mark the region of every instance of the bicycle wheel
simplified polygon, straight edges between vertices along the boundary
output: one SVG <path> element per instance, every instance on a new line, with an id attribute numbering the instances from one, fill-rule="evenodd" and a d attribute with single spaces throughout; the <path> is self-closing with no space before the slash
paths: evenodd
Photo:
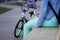
<path id="1" fill-rule="evenodd" d="M 14 35 L 17 39 L 18 38 L 23 30 L 23 24 L 24 26 L 23 20 L 19 20 L 15 28 L 14 33 Z"/>

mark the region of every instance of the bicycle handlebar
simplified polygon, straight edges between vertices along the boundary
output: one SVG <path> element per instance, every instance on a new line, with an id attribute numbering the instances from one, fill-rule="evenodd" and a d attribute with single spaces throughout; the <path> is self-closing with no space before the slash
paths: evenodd
<path id="1" fill-rule="evenodd" d="M 23 9 L 23 6 L 22 7 L 21 5 L 21 9 L 24 13 L 25 12 L 29 10 L 29 8 L 27 9 Z M 26 6 L 24 6 L 24 7 L 28 7 Z"/>
<path id="2" fill-rule="evenodd" d="M 21 9 L 24 13 L 25 12 L 29 10 L 29 8 L 38 9 L 32 6 L 30 8 L 27 3 L 27 6 L 25 6 L 21 5 Z M 27 9 L 23 9 L 23 7 L 27 7 Z"/>

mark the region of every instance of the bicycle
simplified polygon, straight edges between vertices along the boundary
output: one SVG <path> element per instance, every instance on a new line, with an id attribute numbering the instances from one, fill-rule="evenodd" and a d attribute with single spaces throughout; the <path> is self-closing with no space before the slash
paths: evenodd
<path id="1" fill-rule="evenodd" d="M 21 4 L 22 15 L 18 22 L 17 22 L 14 32 L 14 37 L 18 38 L 23 31 L 24 24 L 28 22 L 30 20 L 27 20 L 25 16 L 25 12 L 26 12 L 30 9 L 28 8 L 32 8 L 36 9 L 32 6 L 31 7 L 27 6 L 22 6 Z M 29 13 L 31 18 L 36 14 L 32 11 L 30 12 Z M 27 10 L 26 8 L 24 9 L 22 8 L 27 7 Z"/>

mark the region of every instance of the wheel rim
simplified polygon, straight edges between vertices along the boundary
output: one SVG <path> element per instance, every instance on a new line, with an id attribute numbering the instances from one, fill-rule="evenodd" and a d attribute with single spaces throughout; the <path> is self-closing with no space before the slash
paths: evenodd
<path id="1" fill-rule="evenodd" d="M 19 36 L 21 32 L 21 30 L 22 22 L 20 22 L 17 29 L 16 30 L 16 36 Z"/>
<path id="2" fill-rule="evenodd" d="M 19 30 L 18 28 L 16 31 L 16 36 L 19 36 L 20 32 L 21 34 L 21 29 Z"/>
<path id="3" fill-rule="evenodd" d="M 20 22 L 18 26 L 19 30 L 21 28 L 22 24 L 22 22 Z"/>

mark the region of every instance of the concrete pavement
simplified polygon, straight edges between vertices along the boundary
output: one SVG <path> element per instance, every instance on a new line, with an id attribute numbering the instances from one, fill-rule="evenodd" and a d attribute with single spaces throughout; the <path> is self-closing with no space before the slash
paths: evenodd
<path id="1" fill-rule="evenodd" d="M 21 15 L 21 11 L 20 8 L 17 8 L 13 9 L 9 11 L 4 13 L 5 14 L 0 15 L 0 40 L 20 40 L 20 38 L 16 39 L 14 36 L 14 29 L 17 23 L 17 22 L 19 19 Z"/>
<path id="2" fill-rule="evenodd" d="M 8 5 L 7 3 L 3 4 L 4 3 L 0 4 L 0 7 L 4 7 L 13 9 L 21 7 L 19 6 Z"/>
<path id="3" fill-rule="evenodd" d="M 14 37 L 14 29 L 18 21 L 21 16 L 22 11 L 21 10 L 20 6 L 14 6 L 2 4 L 0 4 L 0 7 L 12 8 L 10 9 L 13 9 L 0 15 L 0 40 L 16 40 L 20 40 L 20 37 L 17 39 Z M 29 15 L 27 11 L 26 17 L 27 16 Z M 33 9 L 28 10 L 31 11 Z M 39 8 L 38 7 L 38 9 L 39 9 Z M 38 11 L 38 10 L 37 9 L 37 11 Z"/>

